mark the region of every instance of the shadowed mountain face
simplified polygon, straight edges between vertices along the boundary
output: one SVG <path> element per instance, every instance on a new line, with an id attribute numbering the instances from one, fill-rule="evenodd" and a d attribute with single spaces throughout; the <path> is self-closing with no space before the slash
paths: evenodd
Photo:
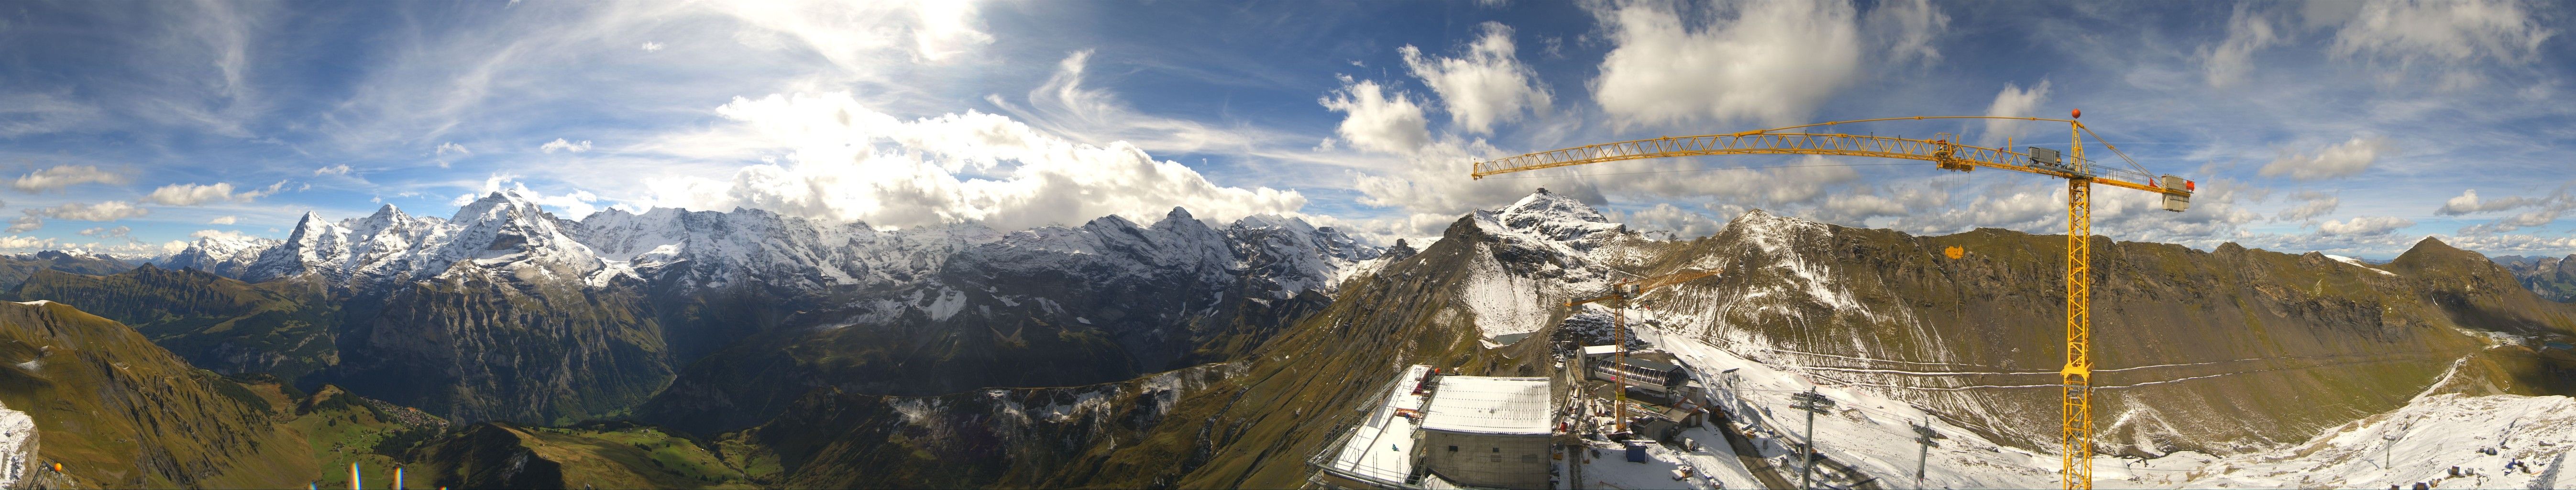
<path id="1" fill-rule="evenodd" d="M 2506 268 L 2528 289 L 2545 299 L 2565 303 L 2576 302 L 2576 261 L 2576 255 L 2558 258 L 2509 256 L 2496 258 L 2496 262 Z"/>

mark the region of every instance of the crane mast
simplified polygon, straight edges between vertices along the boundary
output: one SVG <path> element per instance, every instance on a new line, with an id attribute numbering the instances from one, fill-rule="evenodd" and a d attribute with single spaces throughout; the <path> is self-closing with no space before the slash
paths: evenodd
<path id="1" fill-rule="evenodd" d="M 1628 385 L 1624 375 L 1620 374 L 1626 365 L 1627 353 L 1627 330 L 1624 320 L 1624 312 L 1631 301 L 1641 297 L 1646 292 L 1721 273 L 1714 270 L 1685 270 L 1680 272 L 1614 283 L 1609 294 L 1598 297 L 1568 301 L 1564 305 L 1571 308 L 1588 303 L 1604 303 L 1609 305 L 1613 313 L 1614 339 L 1615 350 L 1611 376 L 1614 384 L 1614 405 L 1619 411 L 1616 422 L 1617 430 L 1624 433 L 1627 429 L 1627 406 L 1625 394 Z"/>
<path id="2" fill-rule="evenodd" d="M 2065 489 L 2092 488 L 2092 442 L 2090 312 L 2092 186 L 2096 184 L 2160 193 L 2164 210 L 2184 212 L 2197 185 L 2176 175 L 2153 175 L 2077 120 L 2082 113 L 2077 109 L 2066 119 L 1984 116 L 1922 116 L 1829 122 L 1715 135 L 1658 138 L 1583 146 L 1475 162 L 1470 177 L 1478 179 L 1499 174 L 1626 160 L 1706 155 L 1829 155 L 1892 158 L 1931 161 L 1938 169 L 1965 172 L 1980 168 L 1994 168 L 2067 179 L 2067 229 L 2065 258 L 2065 364 L 2061 371 L 2061 483 Z M 1960 144 L 1948 139 L 1923 139 L 1802 131 L 1855 123 L 1936 119 L 1994 119 L 2061 122 L 2069 125 L 2071 141 L 2064 159 L 2053 149 L 2032 146 L 2025 152 Z M 2088 135 L 2127 164 L 2126 168 L 2094 165 L 2084 155 L 2084 139 Z M 1611 295 L 1568 303 L 1608 301 L 1616 312 L 1637 295 L 1615 284 Z M 1621 349 L 1619 362 L 1624 363 L 1625 328 L 1622 316 L 1613 315 Z M 1624 380 L 1620 386 L 1621 428 L 1625 425 Z"/>

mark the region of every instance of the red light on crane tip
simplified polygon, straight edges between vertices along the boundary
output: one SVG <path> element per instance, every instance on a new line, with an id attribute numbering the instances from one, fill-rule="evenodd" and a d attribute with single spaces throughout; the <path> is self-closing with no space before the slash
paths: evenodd
<path id="1" fill-rule="evenodd" d="M 2080 119 L 2081 115 L 2080 107 L 2071 111 L 2071 118 Z"/>

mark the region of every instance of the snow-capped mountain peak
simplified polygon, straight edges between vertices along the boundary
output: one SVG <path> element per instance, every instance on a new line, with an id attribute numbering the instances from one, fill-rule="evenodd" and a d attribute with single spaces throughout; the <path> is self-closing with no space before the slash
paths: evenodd
<path id="1" fill-rule="evenodd" d="M 1541 188 L 1511 205 L 1495 211 L 1477 211 L 1474 216 L 1479 226 L 1489 232 L 1504 237 L 1551 249 L 1568 256 L 1580 256 L 1607 243 L 1625 231 L 1625 225 L 1610 222 L 1594 208 L 1579 201 Z"/>

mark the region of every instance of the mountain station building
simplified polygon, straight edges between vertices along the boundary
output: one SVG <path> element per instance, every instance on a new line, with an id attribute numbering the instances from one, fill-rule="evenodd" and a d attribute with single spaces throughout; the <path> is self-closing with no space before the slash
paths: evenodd
<path id="1" fill-rule="evenodd" d="M 1320 487 L 1354 489 L 1485 488 L 1550 488 L 1556 417 L 1552 377 L 1517 377 L 1445 376 L 1425 365 L 1414 365 L 1385 387 L 1382 399 L 1363 409 L 1366 419 L 1343 432 L 1327 450 L 1309 460 L 1319 470 L 1310 481 Z"/>

